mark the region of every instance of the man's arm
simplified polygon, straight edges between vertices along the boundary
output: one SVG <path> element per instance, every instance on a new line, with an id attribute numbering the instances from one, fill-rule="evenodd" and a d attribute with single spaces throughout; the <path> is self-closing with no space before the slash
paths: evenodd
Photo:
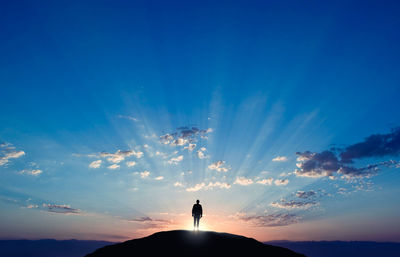
<path id="1" fill-rule="evenodd" d="M 200 208 L 200 217 L 202 217 L 203 213 L 202 206 L 200 204 L 199 208 L 200 206 L 199 210 Z"/>
<path id="2" fill-rule="evenodd" d="M 194 216 L 195 206 L 193 206 L 192 209 L 192 218 Z"/>

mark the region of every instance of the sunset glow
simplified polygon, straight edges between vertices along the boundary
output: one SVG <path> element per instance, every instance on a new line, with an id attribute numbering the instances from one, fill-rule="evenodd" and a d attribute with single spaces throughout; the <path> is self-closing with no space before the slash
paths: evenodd
<path id="1" fill-rule="evenodd" d="M 400 186 L 400 127 L 399 26 L 398 4 L 371 2 L 360 4 L 350 1 L 293 1 L 289 4 L 279 1 L 235 1 L 229 4 L 218 1 L 178 1 L 153 3 L 145 1 L 105 1 L 87 2 L 33 1 L 25 4 L 9 1 L 0 8 L 0 32 L 2 36 L 0 51 L 0 239 L 36 239 L 47 238 L 121 241 L 148 235 L 157 231 L 178 229 L 193 230 L 192 206 L 198 198 L 204 211 L 199 230 L 226 232 L 252 237 L 262 241 L 275 240 L 353 240 L 400 241 Z"/>

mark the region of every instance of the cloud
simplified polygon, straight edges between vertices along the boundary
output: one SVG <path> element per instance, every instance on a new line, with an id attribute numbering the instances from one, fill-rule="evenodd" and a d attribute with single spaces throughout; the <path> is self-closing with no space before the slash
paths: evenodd
<path id="1" fill-rule="evenodd" d="M 283 209 L 307 209 L 316 205 L 317 205 L 317 202 L 311 201 L 305 201 L 307 202 L 301 201 L 287 201 L 283 199 L 279 202 L 272 202 L 270 205 L 270 206 Z"/>
<path id="2" fill-rule="evenodd" d="M 173 164 L 175 165 L 182 161 L 183 159 L 183 155 L 179 155 L 181 156 L 171 158 L 171 159 L 167 161 L 169 164 Z"/>
<path id="3" fill-rule="evenodd" d="M 118 118 L 120 118 L 126 119 L 136 122 L 140 121 L 136 118 L 131 116 L 123 115 L 118 115 Z"/>
<path id="4" fill-rule="evenodd" d="M 203 153 L 207 150 L 206 149 L 205 147 L 201 147 L 197 152 L 197 155 L 199 159 L 204 159 L 209 157 L 207 156 Z"/>
<path id="5" fill-rule="evenodd" d="M 174 185 L 176 187 L 183 187 L 183 184 L 179 182 L 175 182 Z"/>
<path id="6" fill-rule="evenodd" d="M 278 156 L 274 158 L 271 160 L 274 162 L 283 162 L 287 161 L 287 157 L 285 156 Z"/>
<path id="7" fill-rule="evenodd" d="M 190 152 L 194 150 L 196 146 L 196 144 L 194 143 L 189 143 L 189 145 L 185 147 L 184 148 L 184 149 L 188 149 L 189 152 L 190 150 Z"/>
<path id="8" fill-rule="evenodd" d="M 379 171 L 380 167 L 398 167 L 399 162 L 394 160 L 388 160 L 373 164 L 370 164 L 364 167 L 354 167 L 349 165 L 358 159 L 369 158 L 379 158 L 387 156 L 394 156 L 396 157 L 400 155 L 400 127 L 392 129 L 391 133 L 385 134 L 375 134 L 368 137 L 363 141 L 346 147 L 344 149 L 336 148 L 318 153 L 314 153 L 309 151 L 301 152 L 297 152 L 298 157 L 297 159 L 298 163 L 296 164 L 299 169 L 295 170 L 294 174 L 298 176 L 311 177 L 317 178 L 320 177 L 329 177 L 334 179 L 336 174 L 341 175 L 341 177 L 345 179 L 362 178 L 367 178 L 375 175 Z M 334 151 L 340 152 L 337 155 Z"/>
<path id="9" fill-rule="evenodd" d="M 227 172 L 229 169 L 226 167 L 222 167 L 225 165 L 225 161 L 220 160 L 220 161 L 215 162 L 209 165 L 208 168 L 211 170 L 217 170 L 219 172 Z"/>
<path id="10" fill-rule="evenodd" d="M 65 214 L 80 214 L 81 212 L 81 210 L 72 208 L 68 205 L 62 204 L 64 205 L 50 204 L 43 204 L 43 207 L 46 208 L 46 211 L 54 213 Z"/>
<path id="11" fill-rule="evenodd" d="M 377 134 L 371 135 L 361 142 L 346 147 L 340 154 L 341 162 L 346 163 L 352 163 L 354 159 L 358 159 L 370 157 L 398 156 L 400 155 L 400 127 L 392 129 L 391 133 L 385 134 Z"/>
<path id="12" fill-rule="evenodd" d="M 296 169 L 294 173 L 298 176 L 310 177 L 319 178 L 317 177 L 332 176 L 340 167 L 339 162 L 337 158 L 332 151 L 326 151 L 319 153 L 313 153 L 309 151 L 305 152 L 297 152 L 298 157 L 297 159 L 298 163 L 295 165 L 300 169 Z"/>
<path id="13" fill-rule="evenodd" d="M 146 217 L 142 217 L 131 219 L 128 221 L 139 222 L 144 222 L 151 221 L 153 220 L 149 217 L 145 216 Z"/>
<path id="14" fill-rule="evenodd" d="M 267 227 L 286 226 L 292 224 L 298 223 L 300 219 L 300 217 L 294 214 L 279 213 L 275 214 L 259 215 L 247 215 L 242 213 L 238 213 L 235 217 L 240 220 L 243 221 L 248 222 L 254 225 L 254 226 L 263 227 Z"/>
<path id="15" fill-rule="evenodd" d="M 177 128 L 177 131 L 173 133 L 168 133 L 164 135 L 160 136 L 160 143 L 167 145 L 176 146 L 183 146 L 187 144 L 192 144 L 197 141 L 199 137 L 205 139 L 207 139 L 205 135 L 212 132 L 213 131 L 211 128 L 207 129 L 199 129 L 195 127 L 179 127 L 181 128 Z"/>
<path id="16" fill-rule="evenodd" d="M 202 183 L 196 184 L 196 185 L 192 187 L 186 188 L 186 191 L 191 192 L 195 192 L 201 190 L 209 190 L 215 188 L 225 189 L 229 189 L 231 186 L 230 184 L 223 182 L 209 182 L 209 184 Z"/>
<path id="17" fill-rule="evenodd" d="M 205 187 L 205 183 L 199 183 L 192 187 L 186 188 L 186 191 L 191 192 L 195 192 L 200 190 L 204 188 Z"/>
<path id="18" fill-rule="evenodd" d="M 154 219 L 147 216 L 145 216 L 141 217 L 127 220 L 128 222 L 132 222 L 139 223 L 146 227 L 148 229 L 155 229 L 153 228 L 161 229 L 165 228 L 165 226 L 173 223 L 172 221 L 163 219 Z"/>
<path id="19" fill-rule="evenodd" d="M 296 196 L 299 198 L 306 199 L 316 195 L 316 192 L 312 190 L 308 191 L 298 191 L 296 192 Z"/>
<path id="20" fill-rule="evenodd" d="M 132 167 L 136 165 L 137 163 L 134 161 L 127 161 L 126 164 L 128 167 Z"/>
<path id="21" fill-rule="evenodd" d="M 106 158 L 107 160 L 108 161 L 112 163 L 119 163 L 127 158 L 127 157 L 134 156 L 137 158 L 141 158 L 143 156 L 143 152 L 139 151 L 129 150 L 124 151 L 118 150 L 118 151 L 114 153 L 102 152 L 100 153 L 100 157 Z"/>
<path id="22" fill-rule="evenodd" d="M 241 177 L 237 177 L 235 181 L 234 180 L 234 184 L 236 184 L 240 185 L 245 186 L 253 184 L 253 180 L 249 178 Z"/>
<path id="23" fill-rule="evenodd" d="M 36 176 L 40 175 L 42 172 L 42 170 L 38 169 L 29 170 L 25 169 L 19 172 L 22 174 L 26 174 L 29 175 Z"/>
<path id="24" fill-rule="evenodd" d="M 95 168 L 93 169 L 100 168 L 102 161 L 103 160 L 98 160 L 94 161 L 89 164 L 89 168 Z"/>
<path id="25" fill-rule="evenodd" d="M 38 205 L 34 204 L 30 204 L 26 206 L 26 208 L 31 209 L 35 209 L 39 207 Z"/>
<path id="26" fill-rule="evenodd" d="M 109 166 L 106 168 L 113 170 L 120 168 L 120 165 L 116 164 L 113 164 Z"/>
<path id="27" fill-rule="evenodd" d="M 153 179 L 157 180 L 163 180 L 165 178 L 163 176 L 159 176 Z"/>
<path id="28" fill-rule="evenodd" d="M 0 144 L 0 166 L 2 166 L 8 163 L 10 159 L 15 159 L 20 158 L 20 157 L 25 155 L 25 152 L 21 150 L 15 150 L 15 147 L 10 143 L 4 142 Z"/>
<path id="29" fill-rule="evenodd" d="M 289 182 L 289 180 L 287 179 L 277 179 L 274 181 L 275 185 L 279 186 L 283 186 L 288 184 Z"/>
<path id="30" fill-rule="evenodd" d="M 141 179 L 142 177 L 143 179 L 149 177 L 150 173 L 150 172 L 146 170 L 142 172 L 140 172 Z"/>
<path id="31" fill-rule="evenodd" d="M 263 179 L 256 181 L 257 184 L 268 185 L 272 185 L 273 181 L 273 178 L 269 178 L 267 179 Z"/>

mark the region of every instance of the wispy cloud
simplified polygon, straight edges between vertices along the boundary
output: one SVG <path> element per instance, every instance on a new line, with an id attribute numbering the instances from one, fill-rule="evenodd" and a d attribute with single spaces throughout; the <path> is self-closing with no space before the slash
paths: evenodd
<path id="1" fill-rule="evenodd" d="M 45 204 L 44 202 L 43 207 L 44 207 L 46 211 L 54 213 L 65 214 L 80 214 L 81 212 L 81 210 L 69 207 L 71 206 L 69 205 L 64 205 L 66 204 L 61 205 L 55 204 Z"/>
<path id="2" fill-rule="evenodd" d="M 0 144 L 0 166 L 2 166 L 8 163 L 10 159 L 15 159 L 20 158 L 20 157 L 25 155 L 25 152 L 21 150 L 15 150 L 15 147 L 10 143 L 4 142 Z"/>
<path id="3" fill-rule="evenodd" d="M 126 164 L 127 167 L 132 167 L 136 165 L 137 163 L 134 161 L 127 161 Z"/>
<path id="4" fill-rule="evenodd" d="M 180 182 L 175 182 L 174 185 L 176 187 L 183 187 L 183 184 Z"/>
<path id="5" fill-rule="evenodd" d="M 181 156 L 171 158 L 171 159 L 167 161 L 170 165 L 171 164 L 175 165 L 182 161 L 183 159 L 183 155 L 179 155 Z"/>
<path id="6" fill-rule="evenodd" d="M 150 173 L 150 172 L 146 170 L 144 171 L 139 173 L 141 178 L 144 178 L 142 179 L 149 177 Z"/>
<path id="7" fill-rule="evenodd" d="M 101 164 L 102 164 L 102 160 L 98 160 L 94 161 L 89 164 L 89 168 L 94 168 L 92 169 L 100 168 Z"/>
<path id="8" fill-rule="evenodd" d="M 163 176 L 159 176 L 154 178 L 156 180 L 163 180 L 165 178 Z"/>
<path id="9" fill-rule="evenodd" d="M 132 116 L 124 115 L 118 115 L 118 118 L 126 119 L 136 122 L 140 121 L 138 119 Z"/>
<path id="10" fill-rule="evenodd" d="M 37 176 L 41 174 L 43 171 L 39 169 L 23 169 L 25 170 L 21 170 L 20 173 L 21 174 L 25 174 L 33 176 Z"/>
<path id="11" fill-rule="evenodd" d="M 227 167 L 225 167 L 225 161 L 220 160 L 218 161 L 213 163 L 208 166 L 209 169 L 211 170 L 215 170 L 219 172 L 226 172 L 230 169 Z"/>
<path id="12" fill-rule="evenodd" d="M 272 184 L 274 180 L 273 178 L 269 178 L 267 179 L 261 179 L 256 181 L 257 184 L 268 185 L 272 185 Z"/>
<path id="13" fill-rule="evenodd" d="M 289 180 L 287 179 L 277 179 L 274 181 L 275 185 L 279 186 L 283 186 L 288 184 L 289 182 Z"/>
<path id="14" fill-rule="evenodd" d="M 250 185 L 254 183 L 252 179 L 244 177 L 237 177 L 235 181 L 234 180 L 234 184 L 243 185 L 241 186 L 246 186 Z"/>
<path id="15" fill-rule="evenodd" d="M 287 157 L 285 156 L 278 156 L 274 158 L 271 160 L 274 162 L 283 162 L 287 161 Z"/>
<path id="16" fill-rule="evenodd" d="M 123 150 L 116 150 L 118 151 L 114 153 L 102 152 L 100 153 L 100 157 L 106 158 L 107 160 L 108 161 L 112 163 L 121 163 L 119 162 L 126 160 L 124 159 L 131 156 L 135 156 L 136 158 L 140 158 L 143 156 L 143 152 L 139 151 L 131 150 L 121 151 Z"/>
<path id="17" fill-rule="evenodd" d="M 295 195 L 299 198 L 306 199 L 312 197 L 316 195 L 316 192 L 312 190 L 308 191 L 297 191 Z"/>
<path id="18" fill-rule="evenodd" d="M 209 190 L 214 188 L 227 189 L 231 188 L 231 185 L 225 182 L 209 182 L 208 184 L 204 183 L 199 183 L 191 187 L 186 188 L 186 191 L 191 192 L 195 192 L 201 190 Z"/>
<path id="19" fill-rule="evenodd" d="M 313 201 L 287 201 L 283 199 L 279 202 L 272 202 L 270 205 L 270 206 L 283 209 L 307 209 L 316 205 L 317 205 L 317 202 Z"/>
<path id="20" fill-rule="evenodd" d="M 237 213 L 234 217 L 242 221 L 248 222 L 255 226 L 261 227 L 265 227 L 286 226 L 292 224 L 298 223 L 299 219 L 300 221 L 300 216 L 293 214 L 279 213 L 275 214 L 255 215 L 250 215 L 243 213 Z"/>
<path id="21" fill-rule="evenodd" d="M 117 164 L 113 164 L 107 167 L 107 168 L 111 170 L 119 169 L 120 167 L 121 166 Z"/>

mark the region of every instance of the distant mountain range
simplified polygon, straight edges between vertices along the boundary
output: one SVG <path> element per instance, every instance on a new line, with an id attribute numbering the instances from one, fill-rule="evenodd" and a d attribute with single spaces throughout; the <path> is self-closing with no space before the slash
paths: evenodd
<path id="1" fill-rule="evenodd" d="M 355 257 L 359 256 L 366 257 L 378 256 L 393 257 L 400 257 L 400 243 L 389 243 L 357 241 L 307 241 L 303 242 L 283 241 L 270 241 L 265 243 L 290 249 L 296 252 L 301 253 L 309 257 Z M 107 245 L 116 244 L 113 242 L 99 241 L 65 240 L 60 241 L 48 239 L 42 240 L 0 240 L 0 256 L 9 257 L 82 257 L 98 249 Z"/>
<path id="2" fill-rule="evenodd" d="M 305 241 L 301 242 L 287 241 L 270 241 L 265 243 L 272 245 L 279 246 L 304 254 L 308 257 L 377 257 L 381 256 L 388 257 L 400 257 L 400 243 L 371 242 L 369 241 Z"/>

